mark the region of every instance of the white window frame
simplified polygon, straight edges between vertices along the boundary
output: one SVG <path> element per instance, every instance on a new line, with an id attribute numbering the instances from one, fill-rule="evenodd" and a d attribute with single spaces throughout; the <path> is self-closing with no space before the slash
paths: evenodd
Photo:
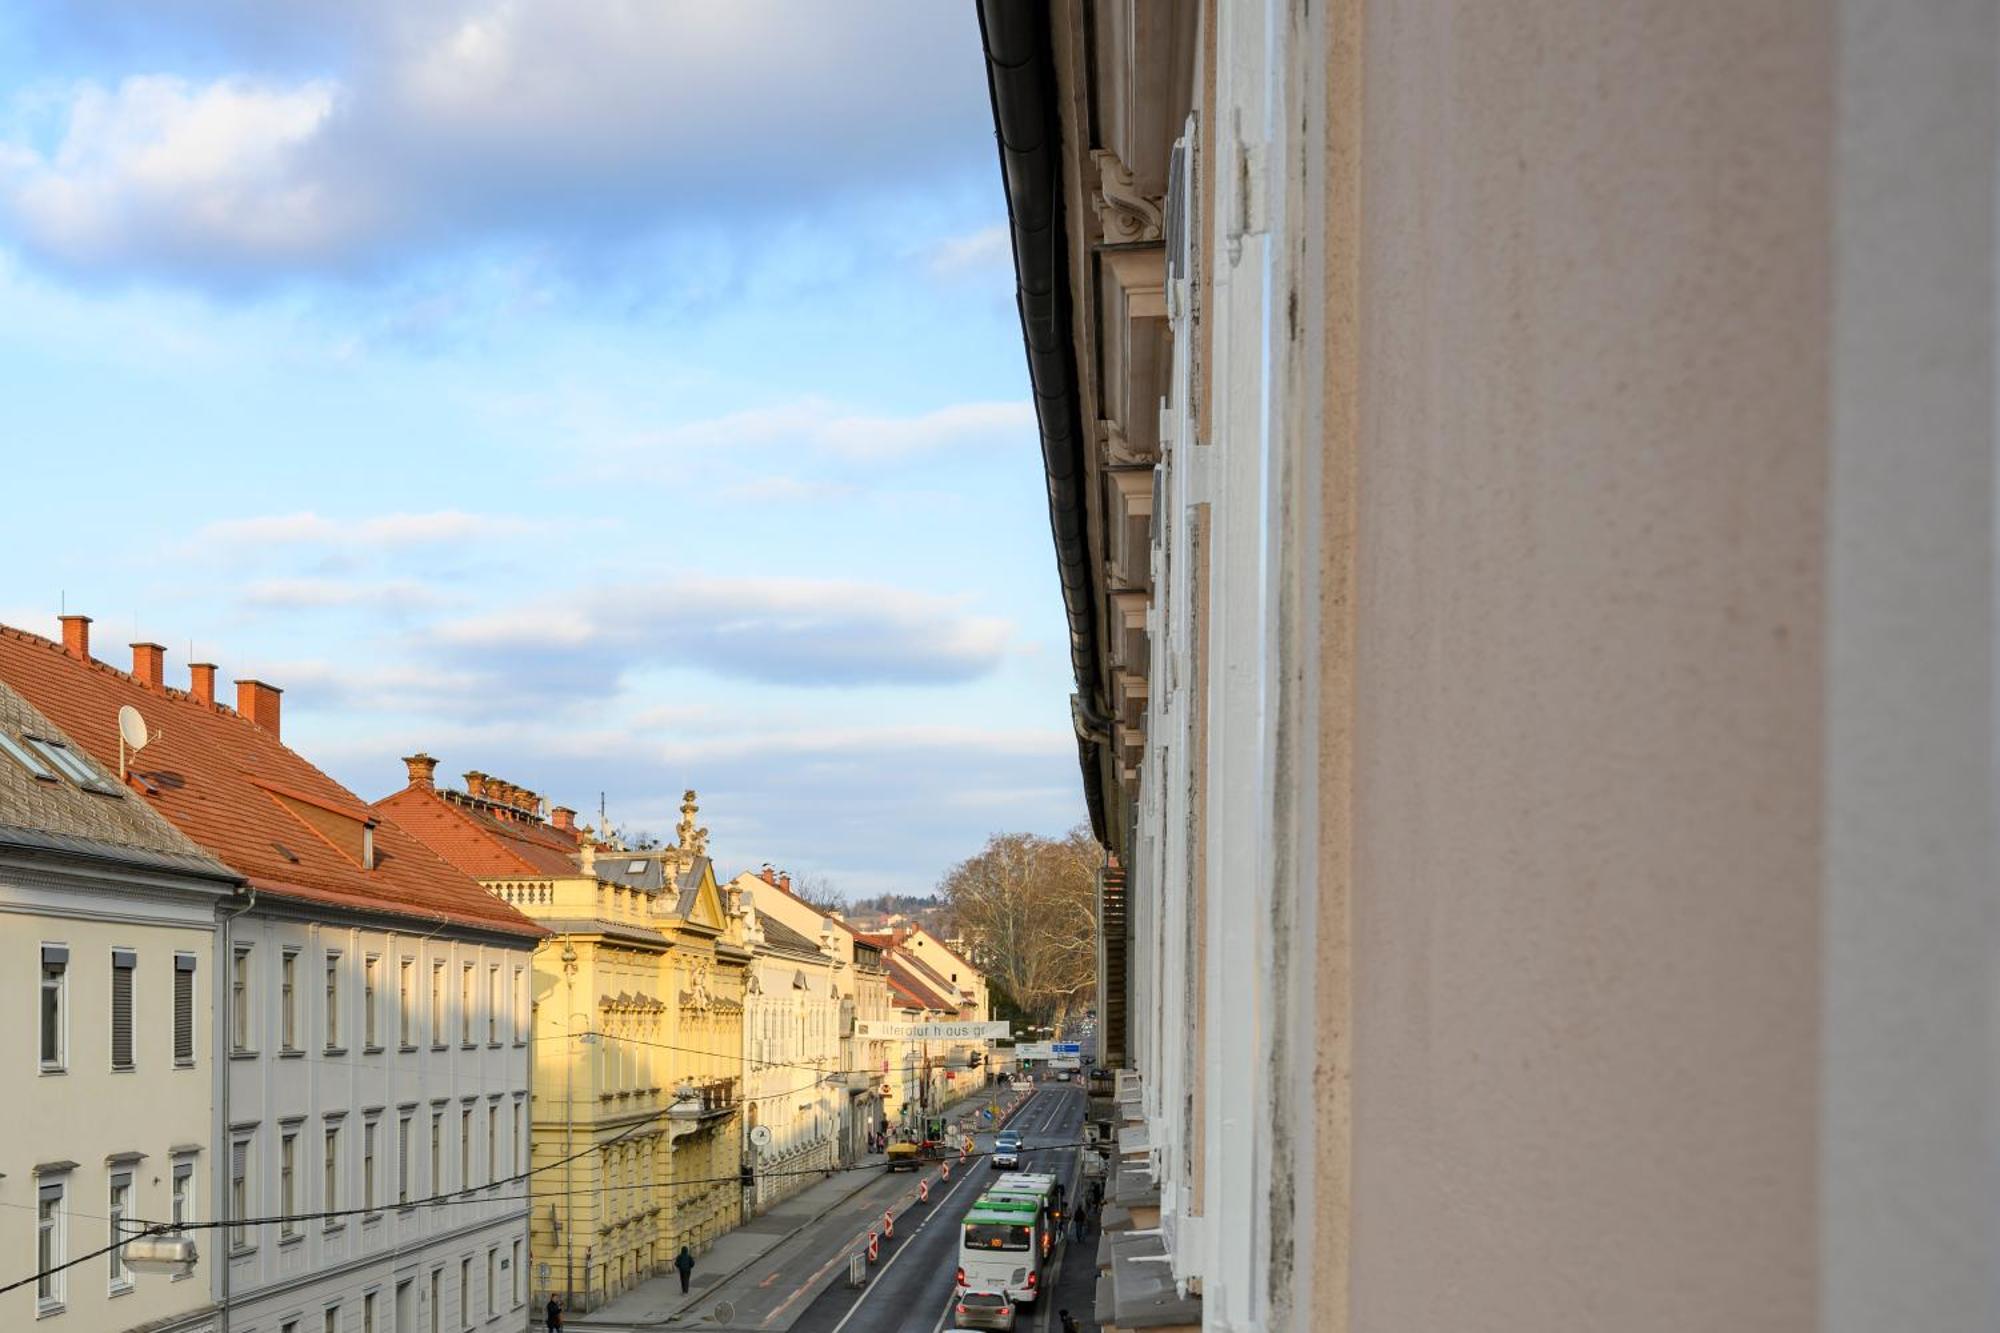
<path id="1" fill-rule="evenodd" d="M 473 1036 L 474 1006 L 475 1002 L 474 979 L 476 964 L 469 962 L 461 963 L 460 1026 L 460 1045 L 468 1049 L 474 1045 Z"/>
<path id="2" fill-rule="evenodd" d="M 233 946 L 232 972 L 230 984 L 232 1039 L 232 1053 L 251 1053 L 255 1048 L 254 1006 L 252 1002 L 254 990 L 254 945 L 243 944 Z"/>
<path id="3" fill-rule="evenodd" d="M 128 1073 L 137 1071 L 137 950 L 115 946 L 110 951 L 107 997 L 107 1066 L 113 1073 Z M 117 1059 L 120 1040 L 117 998 L 121 973 L 124 974 L 126 1030 L 122 1034 L 129 1061 L 122 1064 Z"/>
<path id="4" fill-rule="evenodd" d="M 67 1002 L 69 971 L 68 946 L 46 941 L 41 944 L 41 959 L 37 970 L 38 986 L 36 1013 L 36 1039 L 39 1071 L 44 1074 L 66 1073 L 69 1047 L 68 1036 L 69 1006 Z M 52 1036 L 56 1046 L 53 1060 L 47 1048 L 47 1041 Z M 48 1009 L 52 993 L 54 1006 L 53 1025 L 49 1020 Z M 51 954 L 58 952 L 60 957 L 52 960 Z"/>
<path id="5" fill-rule="evenodd" d="M 340 1038 L 341 981 L 340 966 L 343 957 L 339 951 L 329 949 L 325 951 L 323 960 L 324 966 L 325 1005 L 324 1016 L 324 1048 L 329 1051 L 336 1051 L 342 1048 Z"/>
<path id="6" fill-rule="evenodd" d="M 431 988 L 431 1012 L 430 1016 L 431 1044 L 434 1049 L 442 1049 L 445 1045 L 446 1021 L 444 981 L 446 962 L 440 959 L 432 961 Z"/>
<path id="7" fill-rule="evenodd" d="M 323 1161 L 321 1210 L 329 1215 L 324 1219 L 327 1230 L 338 1229 L 342 1219 L 331 1215 L 339 1211 L 341 1165 L 340 1160 L 341 1141 L 343 1124 L 338 1121 L 328 1121 L 323 1123 Z"/>
<path id="8" fill-rule="evenodd" d="M 230 1246 L 233 1253 L 247 1251 L 253 1245 L 246 1220 L 251 1214 L 255 1194 L 253 1184 L 255 1137 L 253 1132 L 232 1134 L 230 1145 L 231 1158 L 227 1164 L 228 1176 L 227 1184 L 231 1211 Z M 237 1170 L 239 1160 L 243 1166 L 240 1175 Z"/>
<path id="9" fill-rule="evenodd" d="M 399 958 L 399 1045 L 402 1050 L 414 1050 L 415 1014 L 415 995 L 414 983 L 416 959 L 409 957 Z"/>
<path id="10" fill-rule="evenodd" d="M 36 1312 L 38 1318 L 59 1313 L 65 1308 L 68 1270 L 62 1267 L 68 1259 L 67 1176 L 45 1177 L 37 1179 L 36 1250 L 36 1265 L 39 1275 L 36 1285 Z"/>
<path id="11" fill-rule="evenodd" d="M 109 1295 L 116 1296 L 131 1292 L 137 1286 L 134 1272 L 124 1264 L 120 1238 L 132 1207 L 134 1174 L 130 1168 L 111 1171 L 108 1182 L 107 1196 L 107 1243 L 115 1247 L 109 1250 L 107 1257 Z"/>
<path id="12" fill-rule="evenodd" d="M 370 1050 L 379 1049 L 378 1012 L 378 1001 L 381 958 L 375 954 L 369 954 L 364 957 L 363 968 L 363 1039 L 364 1049 Z"/>
<path id="13" fill-rule="evenodd" d="M 490 1047 L 499 1045 L 499 1030 L 498 1026 L 501 997 L 500 993 L 501 967 L 497 964 L 489 964 L 488 975 L 486 1026 L 487 1030 L 487 1043 Z"/>
<path id="14" fill-rule="evenodd" d="M 297 1151 L 298 1125 L 281 1128 L 279 1159 L 279 1226 L 281 1239 L 289 1239 L 300 1235 L 297 1219 Z"/>
<path id="15" fill-rule="evenodd" d="M 372 1115 L 364 1119 L 361 1167 L 363 1188 L 362 1193 L 362 1206 L 367 1214 L 373 1214 L 379 1211 L 377 1180 L 378 1163 L 377 1159 L 379 1118 Z"/>
<path id="16" fill-rule="evenodd" d="M 398 1177 L 397 1200 L 398 1206 L 408 1206 L 410 1202 L 410 1183 L 411 1179 L 410 1162 L 412 1146 L 413 1111 L 400 1111 L 398 1119 Z"/>
<path id="17" fill-rule="evenodd" d="M 300 1051 L 298 1025 L 297 961 L 300 951 L 296 948 L 284 948 L 280 955 L 280 989 L 281 1051 L 291 1053 Z"/>
<path id="18" fill-rule="evenodd" d="M 176 1068 L 194 1068 L 198 1062 L 199 1038 L 195 998 L 197 994 L 197 958 L 193 954 L 177 952 L 174 956 L 171 1002 L 173 1011 L 170 1038 L 171 1064 Z M 189 1037 L 185 1057 L 178 1046 L 182 1026 L 183 976 L 186 980 L 186 1030 Z"/>

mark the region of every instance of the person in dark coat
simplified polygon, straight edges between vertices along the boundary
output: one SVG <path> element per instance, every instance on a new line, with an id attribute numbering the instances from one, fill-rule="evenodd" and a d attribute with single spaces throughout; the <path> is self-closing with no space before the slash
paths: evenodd
<path id="1" fill-rule="evenodd" d="M 545 1312 L 546 1328 L 553 1332 L 563 1328 L 563 1309 L 559 1300 L 552 1295 L 547 1304 Z"/>
<path id="2" fill-rule="evenodd" d="M 1078 1333 L 1078 1326 L 1074 1318 L 1066 1308 L 1059 1312 L 1060 1325 L 1063 1333 Z"/>
<path id="3" fill-rule="evenodd" d="M 679 1274 L 681 1291 L 684 1295 L 689 1291 L 691 1276 L 694 1266 L 694 1259 L 688 1247 L 683 1245 L 673 1262 Z"/>

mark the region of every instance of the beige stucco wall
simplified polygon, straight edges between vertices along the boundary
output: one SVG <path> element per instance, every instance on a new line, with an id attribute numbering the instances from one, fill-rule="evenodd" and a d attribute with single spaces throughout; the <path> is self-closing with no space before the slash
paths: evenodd
<path id="1" fill-rule="evenodd" d="M 1824 5 L 1792 1 L 1460 1 L 1369 8 L 1362 29 L 1354 622 L 1352 1296 L 1356 1329 L 1806 1329 L 1815 1313 L 1823 504 L 1826 473 L 1832 33 Z"/>

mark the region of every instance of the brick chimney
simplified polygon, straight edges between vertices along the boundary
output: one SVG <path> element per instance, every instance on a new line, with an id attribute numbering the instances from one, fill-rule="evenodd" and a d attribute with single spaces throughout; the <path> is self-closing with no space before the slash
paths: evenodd
<path id="1" fill-rule="evenodd" d="M 88 661 L 90 657 L 90 630 L 91 618 L 81 615 L 61 615 L 60 619 L 64 649 L 68 656 L 80 661 Z"/>
<path id="2" fill-rule="evenodd" d="M 464 772 L 463 777 L 467 794 L 476 799 L 484 799 L 486 795 L 487 777 L 483 772 L 476 770 Z"/>
<path id="3" fill-rule="evenodd" d="M 774 888 L 778 883 L 774 869 L 770 864 L 766 862 L 759 873 L 762 880 Z"/>
<path id="4" fill-rule="evenodd" d="M 575 833 L 574 817 L 576 812 L 570 808 L 557 806 L 551 810 L 551 817 L 553 825 L 557 830 L 571 834 Z"/>
<path id="5" fill-rule="evenodd" d="M 132 675 L 143 685 L 156 691 L 163 689 L 164 655 L 166 650 L 162 644 L 140 642 L 131 644 L 133 656 Z"/>
<path id="6" fill-rule="evenodd" d="M 784 872 L 779 875 L 778 882 L 778 887 L 783 891 L 789 894 L 791 890 L 792 879 L 789 872 Z"/>
<path id="7" fill-rule="evenodd" d="M 261 728 L 270 732 L 275 737 L 280 736 L 280 703 L 281 689 L 253 679 L 237 680 L 237 711 Z"/>
<path id="8" fill-rule="evenodd" d="M 190 675 L 190 692 L 197 702 L 212 707 L 215 699 L 216 663 L 191 663 L 189 667 Z"/>
<path id="9" fill-rule="evenodd" d="M 409 785 L 413 788 L 425 790 L 434 790 L 435 786 L 434 776 L 438 761 L 420 750 L 418 753 L 402 758 L 407 768 Z"/>

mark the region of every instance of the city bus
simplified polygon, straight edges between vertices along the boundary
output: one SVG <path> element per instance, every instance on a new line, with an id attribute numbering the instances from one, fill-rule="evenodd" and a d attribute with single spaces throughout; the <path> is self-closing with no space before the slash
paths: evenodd
<path id="1" fill-rule="evenodd" d="M 981 1196 L 975 1206 L 992 1211 L 1014 1212 L 1031 1220 L 1036 1229 L 1037 1252 L 1046 1262 L 1053 1244 L 1052 1226 L 1046 1199 L 1037 1194 L 994 1190 Z"/>
<path id="2" fill-rule="evenodd" d="M 1043 1254 L 1036 1213 L 1016 1207 L 987 1208 L 982 1200 L 975 1203 L 962 1224 L 956 1284 L 958 1291 L 1003 1291 L 1017 1304 L 1030 1304 L 1037 1300 Z"/>

